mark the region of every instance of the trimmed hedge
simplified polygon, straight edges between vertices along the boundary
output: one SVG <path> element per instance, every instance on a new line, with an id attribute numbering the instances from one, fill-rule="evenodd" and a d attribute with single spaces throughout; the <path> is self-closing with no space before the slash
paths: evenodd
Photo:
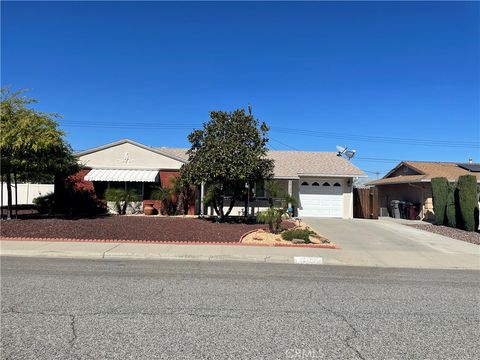
<path id="1" fill-rule="evenodd" d="M 461 225 L 462 222 L 458 220 L 460 213 L 458 209 L 458 201 L 455 199 L 458 198 L 458 191 L 455 184 L 451 184 L 448 190 L 446 210 L 448 226 L 454 228 L 456 228 Z"/>
<path id="2" fill-rule="evenodd" d="M 431 178 L 432 194 L 432 198 L 435 217 L 435 225 L 444 225 L 446 222 L 446 213 L 448 193 L 449 189 L 449 185 L 448 180 L 444 177 Z"/>
<path id="3" fill-rule="evenodd" d="M 464 229 L 468 231 L 475 231 L 478 229 L 479 213 L 477 198 L 477 180 L 475 176 L 471 175 L 464 175 L 459 177 L 457 184 L 458 193 L 459 207 L 461 214 Z"/>

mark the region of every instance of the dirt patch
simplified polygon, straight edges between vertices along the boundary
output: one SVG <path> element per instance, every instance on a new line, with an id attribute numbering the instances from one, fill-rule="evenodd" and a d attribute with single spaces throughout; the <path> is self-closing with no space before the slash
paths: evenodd
<path id="1" fill-rule="evenodd" d="M 55 219 L 1 220 L 0 225 L 0 235 L 6 237 L 60 238 L 112 240 L 137 240 L 160 241 L 203 242 L 239 242 L 242 235 L 249 231 L 257 229 L 267 229 L 266 225 L 260 224 L 226 223 L 214 223 L 209 220 L 195 218 L 127 216 L 111 216 L 102 218 L 73 220 Z"/>
<path id="2" fill-rule="evenodd" d="M 476 232 L 471 232 L 459 229 L 452 228 L 444 226 L 440 226 L 428 224 L 422 225 L 424 224 L 409 224 L 409 226 L 422 230 L 427 231 L 459 240 L 475 244 L 480 246 L 480 233 Z"/>

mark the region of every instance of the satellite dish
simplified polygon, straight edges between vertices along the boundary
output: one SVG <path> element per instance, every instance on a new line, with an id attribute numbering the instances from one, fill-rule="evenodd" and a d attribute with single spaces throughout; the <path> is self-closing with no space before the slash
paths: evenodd
<path id="1" fill-rule="evenodd" d="M 356 150 L 348 150 L 348 149 L 345 145 L 345 147 L 337 145 L 336 147 L 337 151 L 337 156 L 341 156 L 349 160 L 355 156 Z"/>
<path id="2" fill-rule="evenodd" d="M 354 157 L 354 156 L 356 152 L 356 150 L 349 150 L 345 151 L 344 155 L 345 153 L 345 155 L 349 160 Z"/>
<path id="3" fill-rule="evenodd" d="M 348 148 L 344 147 L 338 145 L 336 146 L 337 152 L 337 156 L 342 156 L 342 155 L 347 149 Z"/>

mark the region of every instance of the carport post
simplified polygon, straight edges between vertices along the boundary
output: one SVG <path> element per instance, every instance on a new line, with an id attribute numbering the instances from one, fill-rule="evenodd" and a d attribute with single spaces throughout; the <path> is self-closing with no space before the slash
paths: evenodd
<path id="1" fill-rule="evenodd" d="M 204 182 L 201 183 L 200 192 L 200 214 L 203 215 L 204 215 Z"/>

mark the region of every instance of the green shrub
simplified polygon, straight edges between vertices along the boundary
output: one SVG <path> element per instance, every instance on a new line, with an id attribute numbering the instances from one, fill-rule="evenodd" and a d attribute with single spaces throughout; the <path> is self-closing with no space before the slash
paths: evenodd
<path id="1" fill-rule="evenodd" d="M 432 190 L 432 194 L 433 206 L 435 217 L 435 225 L 442 225 L 446 224 L 446 212 L 449 184 L 447 179 L 443 177 L 439 177 L 437 178 L 432 178 L 431 182 Z"/>
<path id="2" fill-rule="evenodd" d="M 264 223 L 268 224 L 270 232 L 277 233 L 281 231 L 282 227 L 281 228 L 282 218 L 285 213 L 286 215 L 286 209 L 280 208 L 270 208 L 266 210 L 257 213 L 257 222 Z"/>
<path id="3" fill-rule="evenodd" d="M 315 234 L 314 231 L 307 229 L 300 229 L 296 228 L 298 229 L 293 229 L 284 231 L 281 235 L 284 240 L 292 241 L 294 239 L 303 239 L 306 243 L 310 243 L 309 236 Z"/>
<path id="4" fill-rule="evenodd" d="M 131 189 L 132 190 L 127 190 L 115 188 L 110 188 L 105 191 L 105 199 L 110 202 L 114 202 L 117 212 L 120 215 L 126 214 L 126 210 L 129 203 L 132 202 L 138 201 L 138 196 L 135 190 Z"/>
<path id="5" fill-rule="evenodd" d="M 459 207 L 463 224 L 464 229 L 468 231 L 476 231 L 478 228 L 478 220 L 479 212 L 477 198 L 477 180 L 475 176 L 471 175 L 464 175 L 459 177 L 457 184 L 458 193 Z"/>
<path id="6" fill-rule="evenodd" d="M 38 212 L 42 214 L 49 214 L 54 213 L 54 193 L 49 193 L 51 194 L 44 195 L 33 199 L 33 202 L 37 207 Z"/>
<path id="7" fill-rule="evenodd" d="M 458 215 L 457 211 L 457 207 L 458 205 L 456 200 L 456 196 L 458 192 L 455 184 L 451 184 L 448 189 L 447 202 L 446 208 L 447 222 L 449 227 L 456 228 L 460 225 L 458 221 L 457 220 Z"/>

